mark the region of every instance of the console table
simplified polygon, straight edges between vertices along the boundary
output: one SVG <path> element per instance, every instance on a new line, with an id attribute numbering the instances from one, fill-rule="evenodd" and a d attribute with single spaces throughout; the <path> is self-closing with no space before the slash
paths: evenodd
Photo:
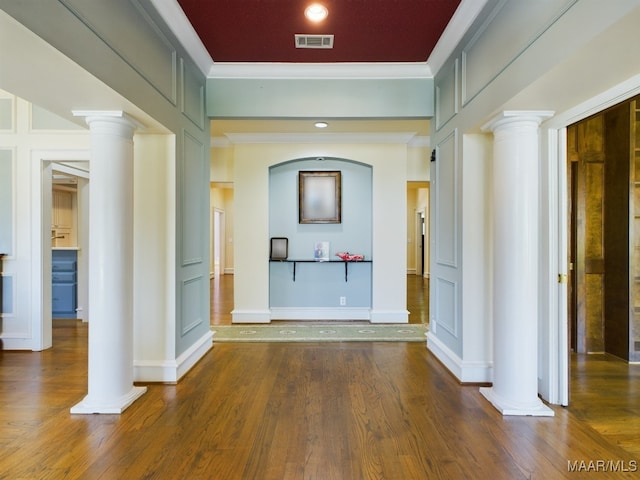
<path id="1" fill-rule="evenodd" d="M 344 264 L 345 282 L 349 281 L 348 280 L 348 265 L 355 263 L 372 263 L 372 260 L 351 260 L 347 261 L 343 260 L 323 260 L 325 261 L 310 259 L 286 259 L 284 260 L 270 259 L 270 262 L 281 263 L 293 263 L 293 280 L 295 283 L 296 277 L 296 265 L 299 263 L 329 264 Z"/>

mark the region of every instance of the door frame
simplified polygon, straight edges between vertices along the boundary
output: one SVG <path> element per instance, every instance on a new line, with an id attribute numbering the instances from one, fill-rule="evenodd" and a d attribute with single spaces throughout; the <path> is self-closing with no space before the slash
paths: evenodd
<path id="1" fill-rule="evenodd" d="M 425 247 L 428 241 L 426 223 L 427 219 L 424 207 L 415 212 L 415 252 L 416 270 L 415 274 L 423 277 L 426 264 L 425 257 Z"/>
<path id="2" fill-rule="evenodd" d="M 89 150 L 43 150 L 31 151 L 31 232 L 33 240 L 31 247 L 31 304 L 33 309 L 31 325 L 32 331 L 32 350 L 38 351 L 52 347 L 51 284 L 51 214 L 52 204 L 51 197 L 53 164 L 59 162 L 89 162 Z M 81 248 L 88 247 L 88 235 L 83 235 Z M 80 219 L 78 223 L 87 224 L 86 219 Z"/>
<path id="3" fill-rule="evenodd" d="M 225 240 L 226 236 L 225 225 L 225 211 L 214 206 L 211 210 L 211 217 L 212 243 L 211 250 L 212 276 L 215 277 L 215 267 L 215 255 L 217 250 L 219 254 L 218 275 L 221 276 L 225 274 Z M 220 228 L 216 228 L 217 225 Z"/>
<path id="4" fill-rule="evenodd" d="M 549 199 L 550 251 L 550 260 L 546 267 L 551 275 L 558 274 L 558 284 L 549 289 L 548 311 L 541 311 L 542 318 L 549 318 L 548 322 L 541 323 L 541 331 L 550 340 L 538 342 L 542 363 L 548 362 L 545 368 L 541 368 L 542 378 L 539 379 L 539 388 L 544 398 L 554 404 L 569 405 L 569 370 L 570 366 L 568 284 L 564 279 L 568 278 L 569 270 L 569 256 L 568 231 L 569 227 L 568 208 L 569 194 L 568 185 L 566 127 L 621 102 L 640 94 L 640 75 L 637 75 L 561 113 L 545 122 L 542 127 L 543 133 L 547 137 L 549 174 L 547 178 L 550 183 L 548 187 Z"/>

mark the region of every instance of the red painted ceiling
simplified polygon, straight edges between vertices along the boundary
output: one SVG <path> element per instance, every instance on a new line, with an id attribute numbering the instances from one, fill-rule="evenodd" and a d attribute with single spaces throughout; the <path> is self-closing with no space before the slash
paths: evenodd
<path id="1" fill-rule="evenodd" d="M 461 0 L 177 0 L 208 51 L 214 62 L 260 62 L 325 63 L 352 62 L 425 62 Z M 334 49 L 295 49 L 294 34 L 334 34 Z M 318 25 L 307 21 L 303 14 L 305 7 L 314 2 L 323 4 L 329 11 L 328 17 Z"/>

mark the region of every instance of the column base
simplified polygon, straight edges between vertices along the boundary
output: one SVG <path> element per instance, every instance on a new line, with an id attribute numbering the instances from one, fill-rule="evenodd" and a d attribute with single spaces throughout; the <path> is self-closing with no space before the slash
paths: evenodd
<path id="1" fill-rule="evenodd" d="M 71 408 L 70 413 L 73 414 L 120 414 L 137 399 L 147 391 L 147 387 L 133 387 L 129 393 L 121 397 L 112 403 L 91 403 L 89 396 L 85 397 L 82 401 Z"/>
<path id="2" fill-rule="evenodd" d="M 554 411 L 545 405 L 541 400 L 536 397 L 535 401 L 524 405 L 511 402 L 501 397 L 494 392 L 493 387 L 480 387 L 480 393 L 504 416 L 511 415 L 516 416 L 553 416 L 555 415 Z"/>

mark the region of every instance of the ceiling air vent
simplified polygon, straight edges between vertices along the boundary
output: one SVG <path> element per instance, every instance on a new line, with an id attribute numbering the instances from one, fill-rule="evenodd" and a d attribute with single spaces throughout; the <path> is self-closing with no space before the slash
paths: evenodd
<path id="1" fill-rule="evenodd" d="M 295 42 L 296 48 L 311 48 L 332 49 L 334 41 L 334 35 L 317 35 L 299 34 L 295 34 Z"/>

